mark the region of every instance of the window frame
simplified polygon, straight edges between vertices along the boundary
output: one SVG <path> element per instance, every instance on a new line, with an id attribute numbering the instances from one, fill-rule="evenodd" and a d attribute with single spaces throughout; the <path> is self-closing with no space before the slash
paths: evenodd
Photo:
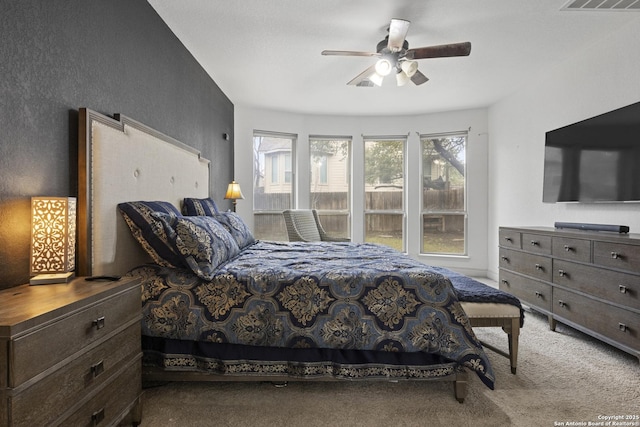
<path id="1" fill-rule="evenodd" d="M 421 181 L 420 190 L 419 206 L 420 212 L 420 236 L 419 255 L 437 256 L 468 257 L 469 237 L 469 233 L 468 226 L 469 222 L 468 201 L 468 172 L 467 157 L 469 137 L 469 131 L 462 131 L 419 134 L 420 152 L 419 177 Z M 424 185 L 423 180 L 425 175 L 424 154 L 424 146 L 425 140 L 429 140 L 441 138 L 450 138 L 453 137 L 464 137 L 464 159 L 463 190 L 464 194 L 463 199 L 463 208 L 454 210 L 446 209 L 429 209 L 425 207 L 424 194 Z M 464 241 L 462 253 L 456 252 L 431 252 L 425 251 L 425 229 L 424 225 L 425 217 L 430 215 L 435 216 L 459 215 L 463 217 L 463 237 Z"/>
<path id="2" fill-rule="evenodd" d="M 407 209 L 408 205 L 407 200 L 407 184 L 408 162 L 408 134 L 402 135 L 362 135 L 363 159 L 363 172 L 362 176 L 363 184 L 363 194 L 364 198 L 363 203 L 363 241 L 367 243 L 367 217 L 370 215 L 390 215 L 401 216 L 402 236 L 402 241 L 400 251 L 406 253 L 408 249 L 407 234 Z M 398 141 L 402 142 L 402 196 L 401 194 L 402 205 L 400 209 L 371 209 L 367 208 L 367 184 L 366 180 L 367 168 L 367 153 L 367 142 L 383 142 L 385 141 Z"/>
<path id="3" fill-rule="evenodd" d="M 309 184 L 307 188 L 309 197 L 310 208 L 317 210 L 319 215 L 345 215 L 347 224 L 346 237 L 352 236 L 352 226 L 351 222 L 352 216 L 352 203 L 353 185 L 352 178 L 353 156 L 353 137 L 344 135 L 308 135 L 308 142 Z M 344 176 L 340 178 L 344 180 L 344 184 L 347 190 L 346 205 L 346 209 L 318 209 L 313 204 L 313 186 L 317 185 L 321 187 L 327 188 L 331 186 L 331 180 L 330 176 L 332 172 L 328 164 L 330 156 L 323 154 L 326 182 L 322 182 L 319 175 L 314 182 L 314 173 L 321 175 L 320 166 L 315 170 L 313 164 L 312 143 L 316 141 L 341 141 L 347 143 L 347 148 L 346 161 L 344 171 Z"/>
<path id="4" fill-rule="evenodd" d="M 298 135 L 284 132 L 266 131 L 254 129 L 252 137 L 252 162 L 253 166 L 252 175 L 252 189 L 253 197 L 252 214 L 254 218 L 254 225 L 258 223 L 257 217 L 270 215 L 275 216 L 280 215 L 282 218 L 282 212 L 286 209 L 294 209 L 296 206 L 297 175 L 296 170 L 296 154 L 298 139 Z M 255 193 L 256 189 L 256 164 L 261 161 L 255 157 L 257 153 L 256 146 L 256 138 L 279 138 L 291 141 L 291 149 L 290 153 L 283 156 L 279 155 L 275 160 L 278 166 L 277 177 L 278 181 L 270 183 L 280 186 L 290 186 L 289 201 L 289 206 L 284 209 L 257 209 Z M 273 176 L 273 170 L 269 171 L 267 178 L 267 170 L 265 170 L 262 179 L 264 186 L 268 180 L 272 180 Z M 286 227 L 283 217 L 279 229 L 279 234 L 286 235 Z M 288 155 L 290 158 L 290 171 L 286 170 L 288 167 L 286 159 Z M 286 182 L 288 172 L 290 175 L 290 182 Z M 266 158 L 264 161 L 264 168 L 268 167 Z"/>

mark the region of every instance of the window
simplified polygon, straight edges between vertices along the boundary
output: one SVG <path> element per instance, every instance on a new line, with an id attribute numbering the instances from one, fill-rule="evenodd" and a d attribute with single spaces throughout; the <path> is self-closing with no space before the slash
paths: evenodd
<path id="1" fill-rule="evenodd" d="M 364 137 L 365 159 L 365 241 L 384 244 L 401 251 L 405 251 L 404 227 L 405 223 L 404 200 L 405 178 L 405 155 L 406 137 Z"/>
<path id="2" fill-rule="evenodd" d="M 465 154 L 467 137 L 466 133 L 455 134 L 421 135 L 421 143 L 422 155 L 421 163 L 422 191 L 422 253 L 437 254 L 449 254 L 462 255 L 466 254 L 466 227 L 467 217 L 465 192 L 466 188 L 465 168 L 466 164 Z"/>
<path id="3" fill-rule="evenodd" d="M 310 173 L 310 204 L 312 209 L 318 210 L 323 227 L 331 236 L 350 237 L 350 197 L 351 137 L 310 136 L 309 141 Z"/>
<path id="4" fill-rule="evenodd" d="M 253 144 L 253 189 L 254 235 L 257 239 L 272 240 L 288 240 L 282 211 L 294 206 L 294 166 L 296 135 L 258 131 L 254 131 Z"/>

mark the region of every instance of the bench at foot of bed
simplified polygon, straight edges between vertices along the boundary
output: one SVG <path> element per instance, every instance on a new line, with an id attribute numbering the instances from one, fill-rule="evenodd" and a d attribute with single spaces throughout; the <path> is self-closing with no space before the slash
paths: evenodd
<path id="1" fill-rule="evenodd" d="M 464 302 L 460 302 L 469 319 L 472 327 L 501 327 L 508 336 L 508 353 L 483 342 L 484 346 L 509 359 L 512 374 L 516 374 L 517 365 L 518 343 L 520 328 L 520 309 L 514 305 L 497 303 L 488 303 Z"/>

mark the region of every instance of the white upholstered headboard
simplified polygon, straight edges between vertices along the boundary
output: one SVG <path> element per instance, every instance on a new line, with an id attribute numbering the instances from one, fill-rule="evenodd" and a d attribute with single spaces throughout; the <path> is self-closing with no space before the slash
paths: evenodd
<path id="1" fill-rule="evenodd" d="M 132 201 L 169 201 L 180 209 L 183 198 L 188 197 L 204 198 L 209 196 L 210 161 L 202 158 L 198 151 L 172 138 L 124 116 L 116 115 L 112 118 L 82 107 L 79 111 L 78 164 L 78 244 L 77 275 L 122 275 L 135 266 L 152 261 L 133 237 L 117 208 L 118 203 Z"/>

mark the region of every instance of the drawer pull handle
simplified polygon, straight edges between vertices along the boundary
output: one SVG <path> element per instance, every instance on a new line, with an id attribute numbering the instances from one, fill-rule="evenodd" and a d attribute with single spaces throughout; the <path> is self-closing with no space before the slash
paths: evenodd
<path id="1" fill-rule="evenodd" d="M 543 294 L 541 292 L 537 291 L 536 290 L 535 294 L 537 298 L 541 299 L 543 298 Z"/>
<path id="2" fill-rule="evenodd" d="M 105 416 L 104 412 L 104 408 L 102 408 L 97 411 L 94 412 L 91 416 L 92 426 L 97 426 L 100 422 L 104 420 Z"/>
<path id="3" fill-rule="evenodd" d="M 502 256 L 501 259 L 505 262 L 509 262 L 509 258 L 505 256 Z"/>
<path id="4" fill-rule="evenodd" d="M 532 246 L 536 246 L 540 243 L 538 241 L 532 240 L 530 242 Z"/>
<path id="5" fill-rule="evenodd" d="M 627 293 L 627 287 L 624 285 L 619 285 L 619 289 L 620 293 L 625 294 Z"/>
<path id="6" fill-rule="evenodd" d="M 560 300 L 559 299 L 558 304 L 559 306 L 564 308 L 568 306 L 567 305 L 564 301 Z"/>
<path id="7" fill-rule="evenodd" d="M 619 330 L 623 332 L 627 332 L 628 331 L 628 327 L 624 324 L 623 323 L 619 323 Z"/>
<path id="8" fill-rule="evenodd" d="M 544 270 L 543 266 L 540 264 L 535 264 L 535 269 L 538 270 Z"/>
<path id="9" fill-rule="evenodd" d="M 93 375 L 94 379 L 95 378 L 104 372 L 104 362 L 105 361 L 101 360 L 95 364 L 94 363 L 91 367 L 91 371 Z"/>
<path id="10" fill-rule="evenodd" d="M 564 250 L 567 252 L 573 251 L 573 248 L 568 245 L 564 245 Z"/>
<path id="11" fill-rule="evenodd" d="M 611 252 L 611 258 L 614 259 L 622 259 L 623 257 L 622 255 L 616 252 Z"/>
<path id="12" fill-rule="evenodd" d="M 563 270 L 559 270 L 558 273 L 560 277 L 565 277 L 569 275 Z"/>
<path id="13" fill-rule="evenodd" d="M 511 243 L 513 240 L 509 237 L 504 237 L 504 240 Z"/>
<path id="14" fill-rule="evenodd" d="M 93 326 L 95 326 L 97 330 L 98 330 L 102 329 L 105 325 L 105 317 L 103 316 L 93 320 Z"/>
<path id="15" fill-rule="evenodd" d="M 509 286 L 509 284 L 508 280 L 504 279 L 503 280 L 502 278 L 501 283 L 507 286 Z"/>

